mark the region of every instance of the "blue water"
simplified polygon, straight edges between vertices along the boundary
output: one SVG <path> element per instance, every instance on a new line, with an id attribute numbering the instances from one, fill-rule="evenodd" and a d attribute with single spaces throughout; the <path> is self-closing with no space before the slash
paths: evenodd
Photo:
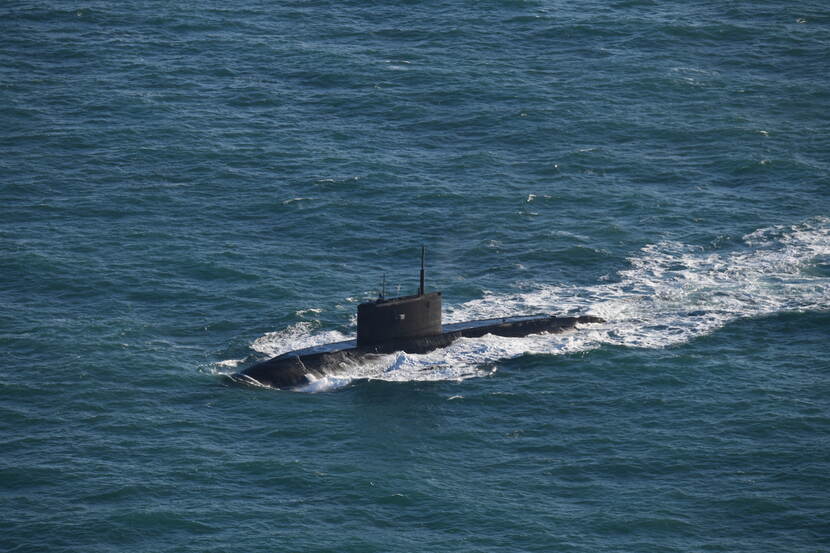
<path id="1" fill-rule="evenodd" d="M 14 552 L 440 551 L 673 552 L 816 552 L 830 549 L 830 10 L 823 2 L 484 1 L 340 2 L 23 2 L 0 5 L 0 550 Z M 428 355 L 391 354 L 352 367 L 343 375 L 291 391 L 228 385 L 223 377 L 279 352 L 353 337 L 357 302 L 375 296 L 385 273 L 388 291 L 414 292 L 421 244 L 428 246 L 427 289 L 442 289 L 446 321 L 530 313 L 593 314 L 608 320 L 564 335 L 469 339 Z"/>

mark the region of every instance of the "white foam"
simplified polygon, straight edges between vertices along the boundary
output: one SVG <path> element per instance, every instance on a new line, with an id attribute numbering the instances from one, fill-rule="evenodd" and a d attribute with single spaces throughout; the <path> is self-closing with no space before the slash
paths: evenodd
<path id="1" fill-rule="evenodd" d="M 309 383 L 305 385 L 294 388 L 294 391 L 300 392 L 311 393 L 327 392 L 336 390 L 345 387 L 352 381 L 352 377 L 332 376 L 327 376 L 320 378 L 316 378 L 310 375 L 309 376 Z"/>
<path id="2" fill-rule="evenodd" d="M 293 197 L 295 198 L 290 198 L 282 201 L 281 204 L 286 205 L 298 202 L 307 201 L 311 201 L 315 200 L 315 198 L 309 197 Z"/>
<path id="3" fill-rule="evenodd" d="M 460 380 L 491 374 L 493 361 L 519 356 L 526 353 L 557 355 L 592 350 L 605 344 L 643 348 L 661 348 L 679 344 L 710 333 L 739 318 L 755 317 L 786 311 L 830 310 L 830 278 L 810 275 L 809 269 L 817 260 L 830 255 L 830 218 L 819 217 L 798 225 L 763 228 L 743 237 L 743 245 L 728 251 L 709 251 L 697 246 L 668 241 L 647 245 L 628 260 L 629 266 L 596 286 L 539 285 L 514 294 L 501 295 L 488 292 L 481 298 L 447 308 L 444 318 L 446 322 L 534 313 L 589 314 L 605 318 L 607 323 L 582 326 L 577 332 L 535 335 L 521 338 L 490 336 L 473 339 L 459 339 L 448 347 L 421 355 L 401 353 L 374 357 L 349 368 L 346 374 L 304 387 L 305 392 L 335 389 L 356 378 L 402 381 Z M 253 350 L 271 355 L 294 349 L 349 339 L 338 331 L 316 332 L 312 324 L 304 321 L 281 331 L 266 334 L 251 345 Z"/>
<path id="4" fill-rule="evenodd" d="M 253 342 L 250 347 L 255 351 L 271 356 L 275 356 L 285 352 L 323 344 L 349 340 L 350 337 L 338 331 L 327 331 L 319 332 L 315 331 L 316 326 L 313 322 L 303 321 L 277 331 L 267 333 Z"/>
<path id="5" fill-rule="evenodd" d="M 230 360 L 225 360 L 214 363 L 214 366 L 221 369 L 226 369 L 233 368 L 237 367 L 240 363 L 244 361 L 244 359 L 228 359 Z"/>

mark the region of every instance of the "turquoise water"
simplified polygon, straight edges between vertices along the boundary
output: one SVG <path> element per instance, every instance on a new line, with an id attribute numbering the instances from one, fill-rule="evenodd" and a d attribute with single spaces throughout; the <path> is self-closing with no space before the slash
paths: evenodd
<path id="1" fill-rule="evenodd" d="M 353 2 L 117 3 L 101 0 L 76 4 L 8 2 L 0 10 L 0 548 L 16 552 L 65 551 L 315 551 L 810 552 L 830 549 L 830 85 L 830 10 L 819 2 L 677 2 L 623 1 Z M 356 303 L 375 296 L 385 273 L 388 290 L 415 291 L 420 245 L 428 246 L 428 289 L 442 289 L 446 321 L 525 313 L 594 314 L 608 320 L 564 335 L 464 340 L 429 355 L 392 354 L 353 367 L 344 375 L 289 392 L 227 385 L 223 376 L 283 351 L 353 337 Z"/>

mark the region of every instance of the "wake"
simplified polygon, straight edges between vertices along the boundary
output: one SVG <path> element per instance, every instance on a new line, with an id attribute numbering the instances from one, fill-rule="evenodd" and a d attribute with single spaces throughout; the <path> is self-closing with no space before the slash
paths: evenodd
<path id="1" fill-rule="evenodd" d="M 560 355 L 588 351 L 607 345 L 641 348 L 662 348 L 678 345 L 711 333 L 737 319 L 764 316 L 782 312 L 824 311 L 830 308 L 830 218 L 818 217 L 797 225 L 763 228 L 743 237 L 741 245 L 728 251 L 708 251 L 701 247 L 668 241 L 647 245 L 627 260 L 629 266 L 595 286 L 542 285 L 513 295 L 487 294 L 482 298 L 445 308 L 444 323 L 535 313 L 586 314 L 604 318 L 608 323 L 584 325 L 576 332 L 511 338 L 494 336 L 459 339 L 448 347 L 425 354 L 400 353 L 374 356 L 369 360 L 357 363 L 342 375 L 311 382 L 300 391 L 326 391 L 344 386 L 354 379 L 374 379 L 390 381 L 423 381 L 456 380 L 485 376 L 494 371 L 493 362 L 526 354 Z M 265 334 L 251 345 L 252 350 L 272 356 L 282 352 L 352 338 L 337 331 L 315 332 L 310 323 L 299 323 L 281 331 Z M 225 369 L 236 364 L 232 360 L 219 363 Z"/>

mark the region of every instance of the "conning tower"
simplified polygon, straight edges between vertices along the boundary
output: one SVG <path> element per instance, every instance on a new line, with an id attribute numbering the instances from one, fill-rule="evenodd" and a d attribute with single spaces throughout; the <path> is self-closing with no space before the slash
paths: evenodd
<path id="1" fill-rule="evenodd" d="M 425 250 L 422 246 L 421 257 L 420 283 L 417 295 L 388 298 L 380 297 L 376 300 L 358 305 L 357 316 L 357 343 L 358 347 L 377 345 L 383 343 L 438 335 L 442 333 L 442 296 L 441 292 L 425 293 L 424 282 L 424 264 Z"/>

